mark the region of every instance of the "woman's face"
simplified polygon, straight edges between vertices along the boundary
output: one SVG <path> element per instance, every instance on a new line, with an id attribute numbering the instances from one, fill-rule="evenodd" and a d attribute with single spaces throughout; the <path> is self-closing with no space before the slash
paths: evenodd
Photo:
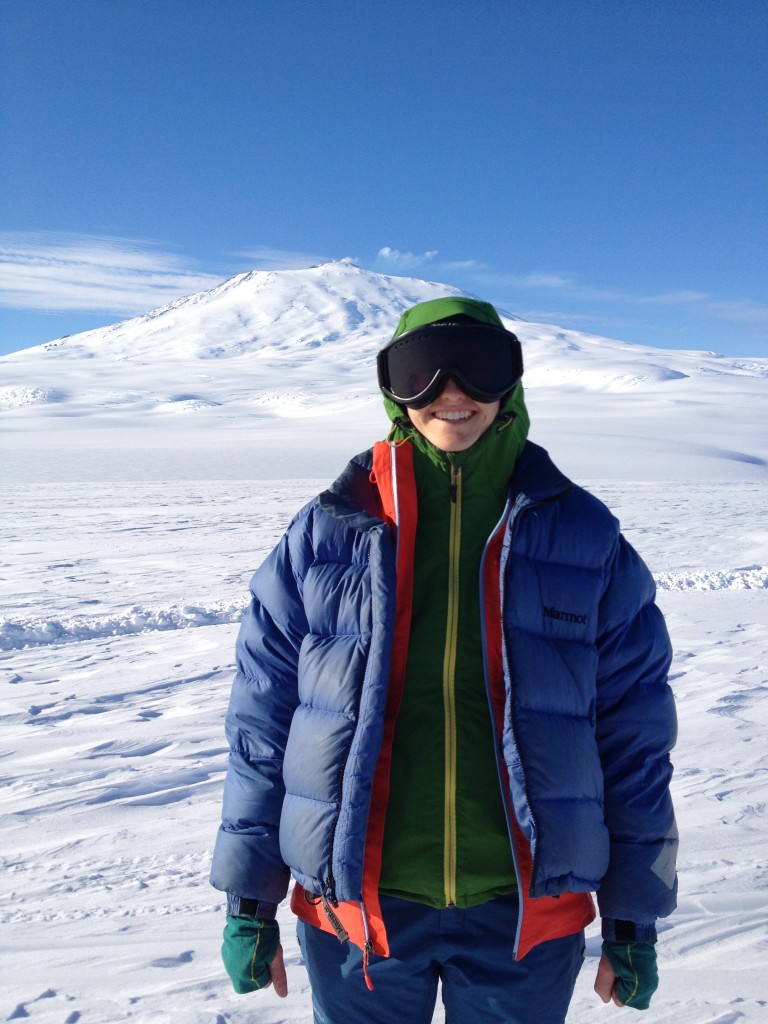
<path id="1" fill-rule="evenodd" d="M 477 441 L 493 422 L 499 412 L 500 402 L 484 403 L 469 398 L 452 378 L 448 377 L 444 389 L 434 401 L 422 409 L 407 408 L 409 418 L 418 431 L 439 449 L 448 452 L 459 452 L 467 450 Z"/>

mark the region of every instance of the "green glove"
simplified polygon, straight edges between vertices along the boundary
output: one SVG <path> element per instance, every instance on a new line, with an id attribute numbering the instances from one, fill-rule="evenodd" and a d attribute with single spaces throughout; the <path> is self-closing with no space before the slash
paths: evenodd
<path id="1" fill-rule="evenodd" d="M 271 980 L 268 968 L 275 956 L 279 942 L 279 928 L 278 921 L 227 916 L 221 953 L 225 968 L 237 993 L 242 994 L 267 987 Z"/>
<path id="2" fill-rule="evenodd" d="M 658 986 L 658 975 L 655 942 L 651 941 L 617 942 L 605 940 L 602 945 L 602 950 L 616 976 L 616 995 L 623 1005 L 642 1010 L 649 1008 L 651 998 Z"/>

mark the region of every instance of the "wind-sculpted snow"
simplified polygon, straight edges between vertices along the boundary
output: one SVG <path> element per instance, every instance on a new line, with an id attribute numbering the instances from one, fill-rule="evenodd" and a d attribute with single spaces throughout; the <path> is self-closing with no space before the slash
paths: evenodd
<path id="1" fill-rule="evenodd" d="M 768 566 L 753 566 L 728 570 L 715 570 L 697 573 L 681 572 L 672 572 L 655 574 L 657 589 L 667 591 L 684 591 L 688 590 L 705 591 L 768 589 Z"/>
<path id="2" fill-rule="evenodd" d="M 207 607 L 191 605 L 156 608 L 133 606 L 121 613 L 101 616 L 75 616 L 59 619 L 43 619 L 36 617 L 15 620 L 0 617 L 0 649 L 6 651 L 116 637 L 227 624 L 239 623 L 246 605 L 217 602 Z M 768 590 L 768 566 L 755 566 L 748 568 L 725 571 L 660 573 L 654 575 L 658 591 L 683 591 Z"/>
<path id="3" fill-rule="evenodd" d="M 0 387 L 0 411 L 23 408 L 29 406 L 35 406 L 47 403 L 55 403 L 65 400 L 66 395 L 58 389 L 47 387 L 43 388 L 27 384 L 20 384 L 13 386 Z"/>
<path id="4" fill-rule="evenodd" d="M 240 622 L 245 605 L 220 605 L 212 607 L 187 606 L 156 609 L 134 606 L 119 614 L 92 617 L 76 616 L 70 618 L 48 620 L 37 618 L 16 621 L 0 617 L 0 650 L 22 649 L 26 647 L 41 646 L 196 627 Z"/>

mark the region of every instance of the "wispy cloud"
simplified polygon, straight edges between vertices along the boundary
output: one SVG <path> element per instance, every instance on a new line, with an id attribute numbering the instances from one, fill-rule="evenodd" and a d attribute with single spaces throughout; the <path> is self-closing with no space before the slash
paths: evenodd
<path id="1" fill-rule="evenodd" d="M 464 285 L 481 294 L 507 295 L 506 302 L 516 307 L 515 311 L 529 319 L 536 319 L 530 310 L 524 312 L 519 307 L 528 301 L 551 301 L 554 296 L 560 308 L 549 315 L 571 322 L 584 321 L 613 323 L 615 329 L 631 322 L 634 314 L 645 317 L 655 307 L 660 317 L 674 311 L 684 317 L 695 317 L 697 322 L 709 320 L 764 331 L 768 328 L 768 306 L 748 298 L 727 299 L 693 288 L 651 293 L 625 288 L 605 287 L 584 282 L 574 272 L 534 270 L 522 273 L 504 272 L 475 261 L 449 261 L 435 260 L 430 268 L 432 273 L 448 273 L 452 266 L 461 274 Z M 551 319 L 545 322 L 559 322 Z"/>
<path id="2" fill-rule="evenodd" d="M 498 286 L 519 289 L 563 289 L 576 287 L 576 276 L 570 273 L 533 271 L 522 274 L 515 274 L 498 271 L 487 263 L 474 259 L 448 259 L 440 258 L 439 250 L 429 250 L 419 253 L 404 251 L 385 245 L 377 251 L 376 259 L 379 264 L 395 266 L 399 269 L 417 270 L 428 265 L 431 273 L 471 275 L 479 285 Z"/>
<path id="3" fill-rule="evenodd" d="M 740 331 L 763 340 L 768 327 L 768 306 L 745 297 L 729 298 L 692 288 L 653 292 L 626 287 L 605 286 L 585 281 L 572 270 L 538 268 L 508 271 L 477 259 L 449 259 L 435 249 L 417 253 L 384 245 L 377 251 L 375 263 L 386 272 L 391 270 L 417 274 L 427 267 L 430 277 L 461 288 L 497 303 L 501 308 L 535 322 L 580 325 L 592 330 L 603 329 L 618 337 L 625 331 L 664 334 L 668 328 L 674 331 L 684 324 L 689 334 L 697 332 L 708 337 L 714 332 Z"/>
<path id="4" fill-rule="evenodd" d="M 238 259 L 247 260 L 251 268 L 262 270 L 273 270 L 300 269 L 326 262 L 330 258 L 313 253 L 284 250 L 262 246 L 256 246 L 237 253 Z"/>
<path id="5" fill-rule="evenodd" d="M 722 319 L 735 323 L 756 327 L 764 332 L 768 332 L 768 305 L 757 303 L 750 299 L 726 301 L 714 301 L 708 304 L 712 314 Z"/>
<path id="6" fill-rule="evenodd" d="M 648 296 L 639 296 L 638 301 L 662 304 L 687 305 L 705 302 L 709 299 L 709 295 L 703 292 L 692 290 L 682 290 Z"/>
<path id="7" fill-rule="evenodd" d="M 44 232 L 0 233 L 0 306 L 44 312 L 69 311 L 95 312 L 125 315 L 141 313 L 185 295 L 212 287 L 221 280 L 220 276 L 202 272 L 189 260 L 161 249 L 157 243 L 144 240 Z"/>
<path id="8" fill-rule="evenodd" d="M 575 287 L 575 280 L 574 275 L 555 272 L 537 272 L 535 271 L 515 278 L 517 285 L 524 288 L 547 289 L 569 289 Z"/>

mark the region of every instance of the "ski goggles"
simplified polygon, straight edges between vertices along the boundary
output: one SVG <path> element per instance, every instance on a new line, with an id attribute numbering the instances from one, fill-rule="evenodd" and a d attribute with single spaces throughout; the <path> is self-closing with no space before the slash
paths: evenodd
<path id="1" fill-rule="evenodd" d="M 411 330 L 394 339 L 381 350 L 377 357 L 378 382 L 383 393 L 398 404 L 415 409 L 424 408 L 437 398 L 445 386 L 448 377 L 453 378 L 468 397 L 476 401 L 488 403 L 499 400 L 515 386 L 523 374 L 522 352 L 520 342 L 514 334 L 502 328 L 480 323 L 438 322 Z"/>

